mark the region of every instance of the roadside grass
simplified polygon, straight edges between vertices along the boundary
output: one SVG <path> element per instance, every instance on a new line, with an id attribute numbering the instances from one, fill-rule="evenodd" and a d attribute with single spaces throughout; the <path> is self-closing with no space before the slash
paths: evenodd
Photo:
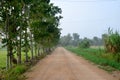
<path id="1" fill-rule="evenodd" d="M 80 56 L 84 57 L 86 59 L 91 61 L 92 62 L 96 64 L 98 64 L 99 67 L 104 69 L 110 72 L 114 71 L 115 70 L 120 70 L 120 62 L 119 64 L 116 60 L 116 56 L 115 56 L 111 53 L 107 53 L 103 50 L 105 49 L 102 49 L 98 48 L 100 49 L 95 48 L 97 49 L 90 48 L 86 49 L 82 49 L 73 47 L 69 47 L 65 48 L 75 53 Z"/>
<path id="2" fill-rule="evenodd" d="M 29 67 L 25 65 L 20 64 L 22 65 L 17 65 L 17 66 L 7 71 L 3 71 L 2 78 L 4 78 L 4 80 L 25 80 L 27 78 L 23 75 L 21 75 L 25 72 L 26 72 Z"/>

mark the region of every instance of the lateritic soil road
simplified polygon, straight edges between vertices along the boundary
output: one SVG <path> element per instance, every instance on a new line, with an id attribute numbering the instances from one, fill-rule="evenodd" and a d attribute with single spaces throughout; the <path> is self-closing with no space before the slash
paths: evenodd
<path id="1" fill-rule="evenodd" d="M 53 51 L 54 52 L 38 62 L 35 66 L 30 69 L 30 71 L 26 72 L 25 75 L 27 78 L 27 80 L 118 80 L 116 79 L 112 76 L 112 75 L 101 69 L 100 69 L 95 65 L 84 59 L 83 58 L 76 55 L 72 53 L 61 47 L 59 47 Z"/>

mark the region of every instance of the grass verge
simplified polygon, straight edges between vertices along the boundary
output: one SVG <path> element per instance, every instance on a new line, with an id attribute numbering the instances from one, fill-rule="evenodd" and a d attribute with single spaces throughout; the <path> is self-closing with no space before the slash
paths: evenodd
<path id="1" fill-rule="evenodd" d="M 25 65 L 17 65 L 17 66 L 7 71 L 4 71 L 3 76 L 2 75 L 3 79 L 8 80 L 25 80 L 26 79 L 25 76 L 21 75 L 29 68 Z"/>
<path id="2" fill-rule="evenodd" d="M 115 57 L 111 54 L 105 53 L 103 49 L 94 49 L 90 48 L 86 49 L 82 49 L 73 47 L 68 47 L 65 49 L 67 49 L 72 52 L 76 53 L 78 55 L 83 57 L 88 60 L 89 60 L 94 63 L 99 65 L 99 67 L 104 69 L 110 72 L 113 72 L 111 71 L 118 69 L 116 70 L 120 70 L 120 63 L 116 62 Z"/>

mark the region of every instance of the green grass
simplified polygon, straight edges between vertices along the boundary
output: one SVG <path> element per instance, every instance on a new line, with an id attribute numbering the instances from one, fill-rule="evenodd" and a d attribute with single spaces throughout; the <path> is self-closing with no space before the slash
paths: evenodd
<path id="1" fill-rule="evenodd" d="M 6 65 L 6 55 L 7 51 L 4 49 L 0 49 L 0 69 L 5 67 Z M 25 61 L 25 54 L 26 53 L 22 52 L 22 61 Z M 30 52 L 28 52 L 28 56 L 30 56 Z M 15 55 L 15 57 L 16 57 L 16 56 Z"/>
<path id="2" fill-rule="evenodd" d="M 106 67 L 111 67 L 111 69 L 109 68 L 108 71 L 110 71 L 114 69 L 116 69 L 120 70 L 120 63 L 117 62 L 115 56 L 113 54 L 109 53 L 104 53 L 106 52 L 102 49 L 91 49 L 93 48 L 83 49 L 71 47 L 67 47 L 67 49 L 75 53 L 80 56 L 84 57 L 85 59 L 89 60 L 94 63 L 100 65 L 101 69 L 102 68 L 108 69 Z"/>
<path id="3" fill-rule="evenodd" d="M 33 63 L 26 63 L 26 65 L 24 65 L 24 63 L 20 65 L 16 65 L 11 69 L 7 71 L 4 69 L 2 69 L 6 67 L 6 55 L 7 51 L 4 49 L 0 49 L 0 80 L 1 80 L 1 78 L 4 80 L 25 80 L 26 77 L 23 75 L 22 74 L 29 68 L 36 63 L 36 60 L 33 60 Z M 25 60 L 25 54 L 26 53 L 22 52 L 22 62 L 26 61 Z M 42 59 L 45 55 L 44 53 L 43 55 L 42 55 L 37 59 Z M 28 56 L 30 57 L 31 56 L 30 52 L 28 52 Z M 17 57 L 16 54 L 15 57 Z M 35 54 L 34 55 L 35 57 Z"/>
<path id="4" fill-rule="evenodd" d="M 6 66 L 6 50 L 0 50 L 0 68 L 2 68 Z"/>
<path id="5" fill-rule="evenodd" d="M 6 51 L 4 50 L 0 50 L 0 68 L 2 68 L 6 66 L 6 63 L 5 65 L 6 61 Z"/>
<path id="6" fill-rule="evenodd" d="M 4 73 L 5 78 L 4 76 L 5 79 L 3 80 L 25 80 L 25 76 L 21 75 L 29 68 L 27 66 L 23 65 L 17 65 L 17 66 L 5 72 Z"/>

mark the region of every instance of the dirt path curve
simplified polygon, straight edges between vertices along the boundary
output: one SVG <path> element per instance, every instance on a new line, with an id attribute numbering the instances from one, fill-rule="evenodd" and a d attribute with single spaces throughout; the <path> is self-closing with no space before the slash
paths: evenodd
<path id="1" fill-rule="evenodd" d="M 61 47 L 57 48 L 51 55 L 49 55 L 45 58 L 37 63 L 36 66 L 33 67 L 30 71 L 26 73 L 26 76 L 29 78 L 26 80 L 117 80 L 114 78 L 109 74 L 103 70 L 102 70 L 98 68 L 94 65 L 90 63 L 86 60 L 85 60 L 82 58 L 75 55 Z"/>

